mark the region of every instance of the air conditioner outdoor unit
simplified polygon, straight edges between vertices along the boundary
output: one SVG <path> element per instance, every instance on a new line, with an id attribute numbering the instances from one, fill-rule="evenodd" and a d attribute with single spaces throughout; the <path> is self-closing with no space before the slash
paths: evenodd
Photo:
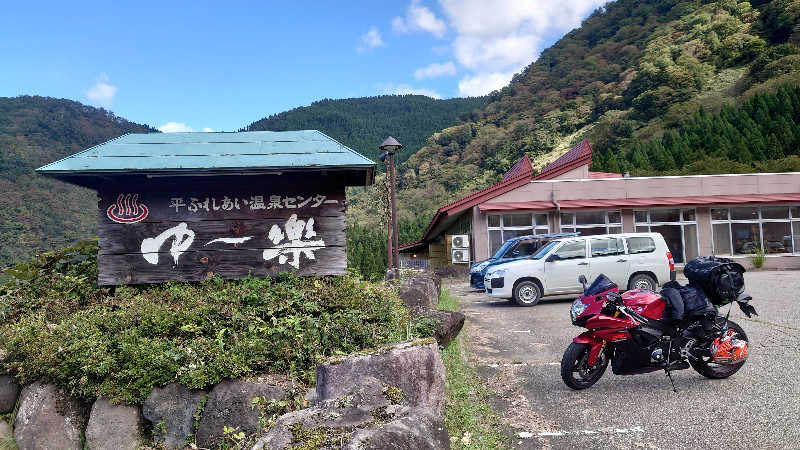
<path id="1" fill-rule="evenodd" d="M 462 249 L 469 248 L 469 235 L 453 235 L 452 240 L 452 248 L 457 249 Z"/>
<path id="2" fill-rule="evenodd" d="M 469 249 L 452 249 L 452 258 L 451 260 L 453 264 L 465 264 L 469 263 L 470 258 Z"/>

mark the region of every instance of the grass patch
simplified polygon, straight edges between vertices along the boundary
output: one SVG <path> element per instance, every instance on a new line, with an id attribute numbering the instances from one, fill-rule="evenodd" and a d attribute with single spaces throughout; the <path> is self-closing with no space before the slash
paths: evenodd
<path id="1" fill-rule="evenodd" d="M 451 438 L 452 449 L 507 449 L 506 439 L 501 430 L 502 426 L 496 413 L 487 403 L 488 393 L 482 384 L 475 369 L 469 365 L 467 357 L 468 339 L 465 334 L 466 327 L 449 346 L 440 350 L 446 370 L 446 401 L 445 422 Z M 450 295 L 449 291 L 443 288 L 439 303 L 439 308 L 454 311 L 458 310 L 459 304 L 458 300 Z"/>
<path id="2" fill-rule="evenodd" d="M 45 378 L 74 395 L 90 398 L 102 396 L 127 403 L 140 403 L 154 387 L 177 382 L 192 388 L 206 388 L 225 379 L 233 379 L 259 373 L 285 374 L 309 386 L 314 382 L 316 364 L 333 355 L 341 355 L 421 336 L 419 327 L 392 288 L 351 275 L 332 277 L 300 277 L 287 275 L 271 278 L 225 281 L 218 278 L 196 283 L 177 283 L 117 288 L 115 293 L 97 287 L 96 242 L 86 242 L 70 248 L 45 254 L 30 264 L 19 265 L 7 271 L 12 280 L 0 286 L 0 373 L 12 373 L 22 384 Z"/>
<path id="3" fill-rule="evenodd" d="M 751 257 L 751 261 L 755 268 L 759 269 L 763 267 L 766 257 L 765 251 L 759 248 L 752 253 Z"/>

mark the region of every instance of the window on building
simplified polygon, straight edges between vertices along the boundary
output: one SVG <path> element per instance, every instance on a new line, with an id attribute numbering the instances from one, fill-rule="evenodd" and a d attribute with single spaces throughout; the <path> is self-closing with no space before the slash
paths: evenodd
<path id="1" fill-rule="evenodd" d="M 676 263 L 683 263 L 698 256 L 698 249 L 696 214 L 695 209 L 685 208 L 658 208 L 660 209 L 638 210 L 634 211 L 635 231 L 640 232 L 656 232 L 662 235 Z"/>
<path id="2" fill-rule="evenodd" d="M 490 215 L 487 216 L 487 220 L 490 254 L 494 254 L 504 242 L 515 237 L 537 234 L 544 234 L 549 233 L 549 221 L 547 213 L 512 213 L 514 214 Z"/>
<path id="3" fill-rule="evenodd" d="M 745 207 L 715 208 L 711 209 L 713 253 L 717 255 L 746 255 L 761 251 L 770 254 L 800 253 L 800 206 L 762 206 L 760 207 Z"/>
<path id="4" fill-rule="evenodd" d="M 585 211 L 565 212 L 561 213 L 561 232 L 579 232 L 585 236 L 590 235 L 622 233 L 621 210 L 601 211 Z"/>

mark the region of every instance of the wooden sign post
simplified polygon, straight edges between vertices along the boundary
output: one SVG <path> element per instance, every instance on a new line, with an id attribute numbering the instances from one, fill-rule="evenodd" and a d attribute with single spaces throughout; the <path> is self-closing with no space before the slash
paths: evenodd
<path id="1" fill-rule="evenodd" d="M 182 192 L 178 193 L 105 191 L 100 193 L 99 210 L 99 285 L 152 283 L 173 280 L 200 280 L 216 275 L 226 278 L 273 275 L 285 271 L 294 271 L 303 275 L 313 274 L 328 275 L 345 273 L 346 267 L 344 190 L 334 191 L 327 190 L 283 192 L 270 192 L 250 190 L 215 190 L 208 192 Z"/>
<path id="2" fill-rule="evenodd" d="M 141 165 L 153 164 L 149 152 L 172 163 L 171 153 L 183 152 L 187 158 L 201 151 L 213 153 L 207 158 L 228 163 L 237 144 L 252 152 L 262 151 L 265 159 L 292 154 L 308 155 L 318 150 L 318 160 L 332 160 L 327 167 L 320 167 L 310 159 L 308 165 L 266 173 L 264 160 L 255 168 L 237 166 L 235 170 L 203 167 L 192 169 L 183 165 L 157 171 L 151 168 L 98 173 L 86 169 L 56 172 L 53 176 L 97 189 L 99 249 L 98 260 L 98 285 L 110 285 L 202 280 L 214 276 L 230 279 L 268 276 L 283 272 L 294 272 L 300 275 L 338 275 L 346 272 L 345 189 L 347 185 L 372 183 L 374 163 L 318 132 L 248 132 L 244 133 L 223 133 L 225 140 L 197 142 L 215 133 L 191 133 L 174 143 L 154 142 L 152 135 L 133 135 L 132 142 L 108 142 L 93 151 L 110 158 L 142 158 Z M 83 152 L 53 164 L 78 159 L 74 165 L 87 164 L 78 158 Z M 96 161 L 83 156 L 93 164 L 113 164 L 102 160 Z M 276 151 L 292 144 L 284 154 Z"/>

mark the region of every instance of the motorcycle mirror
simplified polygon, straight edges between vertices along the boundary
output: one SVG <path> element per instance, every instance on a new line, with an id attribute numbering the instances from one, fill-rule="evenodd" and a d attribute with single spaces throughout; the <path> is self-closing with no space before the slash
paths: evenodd
<path id="1" fill-rule="evenodd" d="M 582 284 L 584 292 L 586 291 L 586 288 L 587 280 L 584 274 L 580 274 L 578 278 L 578 282 Z"/>

